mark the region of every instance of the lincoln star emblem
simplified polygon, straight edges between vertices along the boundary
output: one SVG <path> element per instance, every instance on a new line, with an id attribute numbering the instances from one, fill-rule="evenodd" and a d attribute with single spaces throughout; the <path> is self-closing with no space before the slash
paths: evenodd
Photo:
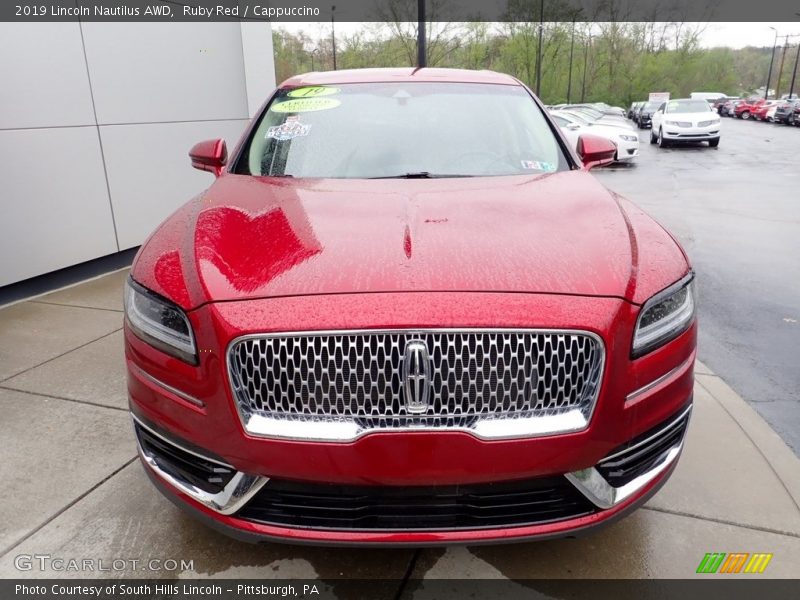
<path id="1" fill-rule="evenodd" d="M 431 371 L 430 360 L 426 344 L 419 340 L 412 340 L 406 345 L 403 363 L 403 375 L 406 409 L 409 414 L 421 414 L 426 412 L 429 406 L 431 378 Z"/>

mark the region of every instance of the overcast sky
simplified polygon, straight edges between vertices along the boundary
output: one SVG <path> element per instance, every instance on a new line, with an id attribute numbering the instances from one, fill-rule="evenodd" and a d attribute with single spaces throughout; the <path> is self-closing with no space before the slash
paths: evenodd
<path id="1" fill-rule="evenodd" d="M 705 47 L 724 46 L 739 48 L 750 45 L 764 47 L 772 45 L 775 39 L 775 32 L 769 26 L 776 27 L 780 36 L 778 42 L 779 47 L 783 44 L 783 35 L 790 34 L 800 34 L 800 23 L 733 23 L 716 22 L 705 24 L 701 45 Z M 284 23 L 272 25 L 277 29 L 285 29 L 294 33 L 304 31 L 313 38 L 330 35 L 330 23 Z M 353 33 L 366 24 L 362 23 L 341 22 L 336 24 L 337 34 L 341 33 L 345 35 Z M 789 39 L 789 44 L 793 45 L 800 41 L 800 36 Z"/>

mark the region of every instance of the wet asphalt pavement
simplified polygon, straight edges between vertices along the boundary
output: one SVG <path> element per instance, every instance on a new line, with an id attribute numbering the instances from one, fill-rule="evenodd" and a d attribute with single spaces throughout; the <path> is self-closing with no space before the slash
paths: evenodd
<path id="1" fill-rule="evenodd" d="M 800 456 L 800 151 L 800 128 L 774 124 L 723 118 L 721 144 L 714 150 L 705 144 L 664 149 L 649 144 L 650 130 L 640 130 L 640 156 L 631 164 L 594 171 L 606 186 L 632 200 L 667 227 L 680 240 L 692 260 L 696 272 L 699 303 L 699 358 L 727 382 L 776 430 L 796 454 Z"/>

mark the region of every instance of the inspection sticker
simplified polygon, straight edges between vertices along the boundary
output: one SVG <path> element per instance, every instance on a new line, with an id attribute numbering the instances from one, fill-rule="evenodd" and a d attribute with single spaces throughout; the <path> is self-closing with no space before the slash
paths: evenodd
<path id="1" fill-rule="evenodd" d="M 537 161 L 521 160 L 522 168 L 530 170 L 535 170 L 547 172 L 552 172 L 556 170 L 555 166 L 548 162 L 541 161 Z"/>
<path id="2" fill-rule="evenodd" d="M 284 141 L 299 137 L 308 135 L 311 125 L 300 123 L 298 116 L 289 116 L 283 124 L 269 127 L 266 133 L 266 138 L 273 138 L 280 141 Z"/>
<path id="3" fill-rule="evenodd" d="M 275 104 L 270 108 L 274 112 L 282 113 L 293 112 L 308 112 L 331 109 L 336 107 L 341 104 L 340 100 L 329 98 L 297 98 Z"/>
<path id="4" fill-rule="evenodd" d="M 325 96 L 331 95 L 340 92 L 340 89 L 335 87 L 319 86 L 310 86 L 308 87 L 303 87 L 291 90 L 287 94 L 288 97 L 295 98 L 305 98 Z"/>

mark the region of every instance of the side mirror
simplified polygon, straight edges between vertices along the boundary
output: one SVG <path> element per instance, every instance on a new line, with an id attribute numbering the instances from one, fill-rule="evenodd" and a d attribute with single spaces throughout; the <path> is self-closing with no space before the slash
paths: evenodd
<path id="1" fill-rule="evenodd" d="M 224 139 L 214 139 L 200 142 L 194 145 L 189 152 L 192 166 L 197 169 L 213 173 L 217 177 L 220 175 L 227 160 L 227 148 Z"/>
<path id="2" fill-rule="evenodd" d="M 609 139 L 594 135 L 582 135 L 578 138 L 577 147 L 577 151 L 585 169 L 591 169 L 595 167 L 608 165 L 614 161 L 617 150 L 616 146 Z"/>

